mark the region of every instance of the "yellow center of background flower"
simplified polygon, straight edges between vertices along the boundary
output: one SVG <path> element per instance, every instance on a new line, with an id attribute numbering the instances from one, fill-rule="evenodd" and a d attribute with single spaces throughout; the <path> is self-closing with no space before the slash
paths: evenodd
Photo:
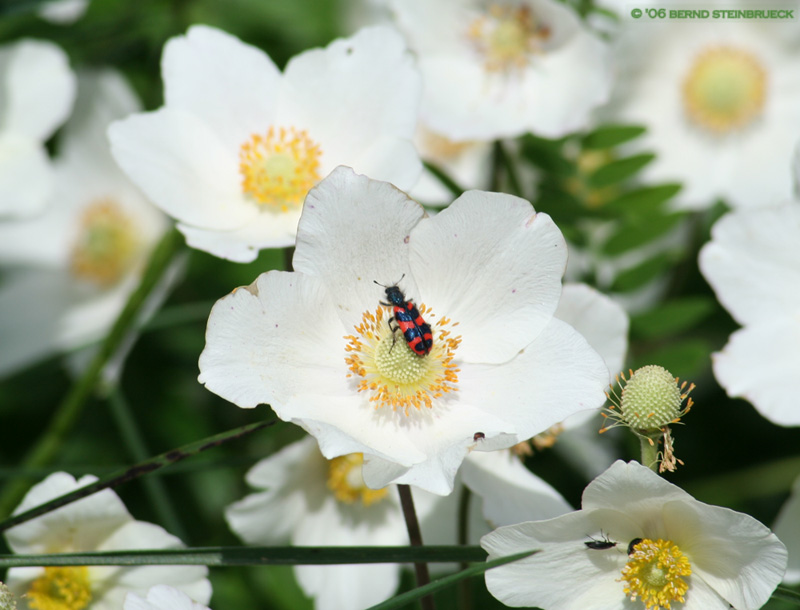
<path id="1" fill-rule="evenodd" d="M 691 574 L 691 566 L 688 559 L 673 542 L 659 539 L 654 541 L 649 539 L 643 539 L 635 545 L 634 550 L 622 571 L 622 578 L 626 583 L 624 591 L 633 602 L 640 597 L 647 610 L 670 610 L 672 602 L 684 602 L 689 586 L 683 578 Z"/>
<path id="2" fill-rule="evenodd" d="M 117 203 L 109 199 L 94 202 L 86 208 L 81 219 L 78 235 L 71 252 L 71 270 L 74 276 L 91 282 L 102 287 L 108 287 L 118 282 L 132 266 L 140 245 L 133 223 Z"/>
<path id="3" fill-rule="evenodd" d="M 45 574 L 33 582 L 27 594 L 28 607 L 34 610 L 81 610 L 87 607 L 92 599 L 87 567 L 45 567 Z"/>
<path id="4" fill-rule="evenodd" d="M 329 463 L 329 473 L 327 486 L 331 490 L 338 501 L 349 504 L 359 501 L 365 506 L 369 506 L 382 500 L 387 496 L 388 492 L 387 488 L 375 489 L 368 488 L 364 483 L 362 474 L 363 454 L 355 453 L 331 459 Z"/>
<path id="5" fill-rule="evenodd" d="M 550 37 L 550 29 L 537 21 L 529 6 L 514 6 L 506 4 L 492 4 L 485 13 L 472 21 L 466 34 L 474 47 L 484 59 L 484 66 L 487 71 L 507 73 L 520 70 L 528 64 L 530 54 L 540 52 L 542 43 Z"/>
<path id="6" fill-rule="evenodd" d="M 696 57 L 683 85 L 683 97 L 686 114 L 691 121 L 706 130 L 720 135 L 746 126 L 754 121 L 765 107 L 767 74 L 759 60 L 749 52 L 730 46 L 721 46 L 704 51 Z"/>
<path id="7" fill-rule="evenodd" d="M 301 205 L 307 193 L 320 179 L 320 165 L 321 147 L 309 137 L 306 131 L 293 128 L 276 128 L 271 126 L 265 135 L 253 134 L 250 139 L 243 143 L 240 150 L 240 172 L 242 176 L 242 187 L 244 194 L 258 204 L 268 207 L 273 211 L 287 212 L 291 208 Z"/>
<path id="8" fill-rule="evenodd" d="M 431 325 L 434 345 L 426 356 L 418 356 L 408 346 L 401 331 L 391 332 L 384 309 L 379 307 L 374 314 L 368 311 L 363 314 L 361 324 L 356 327 L 356 334 L 344 337 L 348 340 L 346 361 L 350 372 L 347 376 L 358 380 L 358 391 L 368 393 L 370 401 L 375 403 L 376 408 L 387 406 L 396 411 L 400 408 L 407 416 L 410 409 L 432 408 L 435 400 L 444 395 L 458 390 L 458 369 L 453 361 L 462 337 L 451 335 L 452 328 L 457 325 L 445 317 L 433 323 L 428 318 L 430 313 L 423 304 L 419 308 L 420 313 Z"/>

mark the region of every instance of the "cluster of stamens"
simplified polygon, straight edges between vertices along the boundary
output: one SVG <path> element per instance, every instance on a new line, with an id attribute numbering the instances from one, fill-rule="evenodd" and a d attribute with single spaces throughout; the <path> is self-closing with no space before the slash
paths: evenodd
<path id="1" fill-rule="evenodd" d="M 407 345 L 401 332 L 391 330 L 387 321 L 386 310 L 379 306 L 374 313 L 367 311 L 363 313 L 361 323 L 355 327 L 355 334 L 344 337 L 347 341 L 345 359 L 349 369 L 348 377 L 356 381 L 358 391 L 367 393 L 375 408 L 387 407 L 408 415 L 411 411 L 432 408 L 437 400 L 458 390 L 458 367 L 453 360 L 462 337 L 453 335 L 452 330 L 457 324 L 445 317 L 431 323 L 433 317 L 424 305 L 419 305 L 419 312 L 432 326 L 433 344 L 429 354 L 422 356 L 414 353 Z"/>
<path id="2" fill-rule="evenodd" d="M 360 501 L 362 505 L 366 507 L 381 501 L 388 496 L 388 488 L 372 489 L 365 485 L 362 474 L 363 454 L 355 453 L 333 458 L 329 463 L 328 487 L 333 493 L 335 498 L 339 501 L 347 504 L 351 504 Z"/>
<path id="3" fill-rule="evenodd" d="M 689 584 L 683 579 L 693 573 L 688 559 L 672 541 L 659 539 L 655 540 L 643 539 L 635 545 L 623 570 L 621 580 L 625 582 L 624 592 L 633 601 L 640 597 L 647 610 L 670 610 L 672 602 L 684 603 Z"/>
<path id="4" fill-rule="evenodd" d="M 33 581 L 26 595 L 28 607 L 34 610 L 82 610 L 88 606 L 92 600 L 87 567 L 45 567 L 44 575 Z"/>

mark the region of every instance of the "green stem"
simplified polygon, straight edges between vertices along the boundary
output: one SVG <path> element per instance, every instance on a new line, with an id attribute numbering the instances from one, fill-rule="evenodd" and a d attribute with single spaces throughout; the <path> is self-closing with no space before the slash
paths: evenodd
<path id="1" fill-rule="evenodd" d="M 113 473 L 79 489 L 44 503 L 36 507 L 8 518 L 0 523 L 0 532 L 7 530 L 15 526 L 78 500 L 94 494 L 104 489 L 117 486 L 159 469 L 218 446 L 227 441 L 238 439 L 245 435 L 265 428 L 274 424 L 278 421 L 274 419 L 247 425 L 194 442 L 177 449 L 171 450 L 132 467 Z"/>
<path id="2" fill-rule="evenodd" d="M 461 495 L 459 499 L 458 516 L 458 535 L 457 544 L 464 546 L 468 545 L 469 529 L 469 510 L 472 497 L 472 493 L 470 489 L 464 485 L 461 486 Z M 472 588 L 470 579 L 464 579 L 459 582 L 458 590 L 459 606 L 459 610 L 471 610 L 473 606 L 472 601 Z M 462 571 L 468 568 L 467 562 L 462 562 L 460 566 Z"/>
<path id="3" fill-rule="evenodd" d="M 421 533 L 409 485 L 399 484 L 398 489 L 400 497 L 401 505 L 405 519 L 411 545 L 416 548 L 421 548 L 423 544 Z M 418 587 L 424 586 L 430 583 L 430 578 L 427 563 L 423 562 L 415 562 L 414 565 Z M 432 596 L 424 596 L 420 601 L 423 610 L 435 610 L 435 605 Z"/>
<path id="4" fill-rule="evenodd" d="M 49 464 L 59 452 L 65 439 L 78 420 L 86 403 L 100 381 L 104 367 L 127 336 L 149 294 L 158 283 L 184 239 L 174 228 L 164 236 L 152 252 L 139 286 L 133 293 L 86 370 L 58 407 L 47 428 L 30 451 L 24 457 L 20 465 L 25 469 L 35 469 Z M 0 497 L 0 515 L 9 515 L 34 481 L 24 476 L 8 483 Z"/>
<path id="5" fill-rule="evenodd" d="M 508 182 L 508 186 L 511 194 L 521 197 L 524 197 L 517 171 L 513 161 L 503 145 L 501 139 L 494 142 L 494 168 L 492 182 L 492 191 L 501 191 L 500 171 L 504 172 Z"/>
<path id="6" fill-rule="evenodd" d="M 118 386 L 114 386 L 109 393 L 108 400 L 111 412 L 116 422 L 119 432 L 128 448 L 130 454 L 135 462 L 145 462 L 150 455 L 139 427 L 124 396 Z M 159 520 L 169 532 L 181 539 L 184 543 L 188 543 L 187 534 L 169 497 L 163 479 L 156 477 L 147 477 L 141 482 L 152 503 Z"/>
<path id="7" fill-rule="evenodd" d="M 459 196 L 466 190 L 459 185 L 445 172 L 437 166 L 423 160 L 423 164 L 426 170 L 432 174 L 445 188 L 449 190 L 454 198 Z"/>
<path id="8" fill-rule="evenodd" d="M 641 457 L 641 464 L 648 467 L 655 472 L 658 472 L 659 459 L 658 458 L 658 437 L 654 438 L 643 435 L 637 435 L 640 441 Z"/>

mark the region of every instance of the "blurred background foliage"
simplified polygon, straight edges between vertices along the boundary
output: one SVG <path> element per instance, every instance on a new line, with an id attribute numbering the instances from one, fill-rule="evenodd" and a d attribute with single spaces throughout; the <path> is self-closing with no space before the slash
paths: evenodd
<path id="1" fill-rule="evenodd" d="M 697 269 L 697 255 L 714 221 L 727 210 L 723 201 L 707 212 L 671 212 L 668 201 L 680 190 L 680 184 L 641 184 L 636 174 L 654 158 L 649 154 L 627 155 L 625 145 L 642 134 L 645 127 L 610 125 L 559 140 L 547 140 L 530 135 L 495 146 L 495 187 L 530 198 L 537 210 L 551 215 L 572 245 L 571 256 L 581 258 L 573 277 L 633 303 L 636 294 L 657 282 L 664 297 L 632 316 L 628 367 L 659 363 L 681 378 L 696 384 L 693 410 L 674 431 L 676 452 L 686 465 L 667 477 L 700 500 L 745 512 L 770 525 L 800 468 L 797 431 L 772 425 L 744 400 L 730 400 L 712 377 L 710 354 L 720 349 L 738 326 L 722 308 Z M 127 360 L 119 391 L 109 398 L 94 398 L 87 404 L 54 463 L 48 467 L 27 472 L 18 465 L 73 382 L 58 356 L 0 382 L 0 415 L 3 433 L 0 445 L 0 485 L 24 475 L 38 481 L 55 470 L 102 475 L 139 461 L 113 400 L 126 402 L 148 456 L 273 415 L 267 406 L 243 411 L 197 384 L 199 354 L 203 348 L 206 318 L 214 301 L 267 270 L 286 268 L 287 252 L 265 251 L 250 265 L 228 262 L 191 250 L 186 273 L 155 317 L 147 324 Z M 68 52 L 73 67 L 113 66 L 123 71 L 149 110 L 163 103 L 159 63 L 163 43 L 198 22 L 218 27 L 262 49 L 282 68 L 293 55 L 353 31 L 364 5 L 342 0 L 138 0 L 93 0 L 83 18 L 67 26 L 50 23 L 35 15 L 40 1 L 4 0 L 0 5 L 0 44 L 27 37 L 51 40 Z M 283 423 L 187 460 L 155 475 L 165 483 L 158 492 L 139 479 L 117 490 L 136 519 L 158 522 L 191 546 L 234 545 L 240 543 L 227 528 L 221 511 L 247 492 L 242 476 L 253 463 L 302 435 L 299 427 Z M 213 608 L 311 609 L 286 567 L 212 569 Z M 552 452 L 546 450 L 527 458 L 530 468 L 554 486 L 577 508 L 587 480 Z M 638 459 L 638 440 L 620 435 L 606 440 L 623 444 L 618 450 L 625 459 Z M 486 593 L 481 579 L 474 579 L 475 608 L 503 607 Z M 634 263 L 610 274 L 608 266 L 649 244 L 655 245 Z M 442 609 L 458 608 L 455 595 L 439 594 L 436 601 Z M 410 573 L 404 577 L 404 588 L 414 585 Z M 580 1 L 578 8 L 587 13 L 590 3 Z M 768 608 L 790 607 L 773 600 Z M 57 151 L 58 134 L 50 144 Z"/>

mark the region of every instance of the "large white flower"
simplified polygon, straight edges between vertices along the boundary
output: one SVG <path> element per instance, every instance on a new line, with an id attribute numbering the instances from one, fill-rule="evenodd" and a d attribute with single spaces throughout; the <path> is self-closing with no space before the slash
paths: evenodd
<path id="1" fill-rule="evenodd" d="M 714 290 L 718 299 L 743 328 L 733 333 L 722 351 L 713 355 L 713 370 L 718 381 L 731 397 L 742 397 L 750 401 L 764 417 L 779 425 L 800 426 L 800 411 L 797 400 L 800 389 L 800 235 L 800 203 L 790 203 L 781 206 L 756 210 L 743 210 L 728 214 L 716 223 L 712 230 L 712 240 L 700 251 L 699 266 L 704 276 Z"/>
<path id="2" fill-rule="evenodd" d="M 204 566 L 148 566 L 126 567 L 91 566 L 87 567 L 48 567 L 10 568 L 6 582 L 16 595 L 26 595 L 20 599 L 20 610 L 31 608 L 69 608 L 73 610 L 119 610 L 127 593 L 134 592 L 143 595 L 154 584 L 170 584 L 202 603 L 207 603 L 211 595 L 211 586 L 206 578 L 207 570 Z M 107 489 L 10 529 L 6 533 L 6 540 L 14 553 L 27 554 L 181 548 L 182 542 L 157 525 L 133 519 L 118 496 L 112 491 Z M 87 475 L 78 480 L 65 472 L 56 472 L 30 490 L 14 513 L 18 514 L 96 481 L 96 477 Z"/>
<path id="3" fill-rule="evenodd" d="M 147 593 L 146 599 L 139 596 L 134 593 L 128 593 L 124 601 L 123 610 L 211 610 L 203 604 L 196 602 L 182 591 L 173 587 L 166 585 L 154 585 Z"/>
<path id="4" fill-rule="evenodd" d="M 592 109 L 607 100 L 611 79 L 608 46 L 590 33 L 571 9 L 553 0 L 392 0 L 390 4 L 398 24 L 418 57 L 423 80 L 422 120 L 433 130 L 454 140 L 488 140 L 500 137 L 513 137 L 529 131 L 548 137 L 558 137 L 586 126 Z"/>
<path id="5" fill-rule="evenodd" d="M 503 527 L 485 536 L 481 542 L 491 559 L 535 549 L 541 550 L 530 557 L 485 572 L 487 587 L 493 595 L 509 606 L 536 606 L 546 610 L 618 610 L 640 608 L 656 610 L 681 602 L 684 610 L 755 610 L 763 605 L 782 578 L 787 562 L 786 548 L 768 528 L 746 514 L 700 502 L 639 463 L 618 461 L 585 488 L 581 510 L 552 519 Z"/>
<path id="6" fill-rule="evenodd" d="M 774 204 L 791 196 L 791 183 L 787 171 L 800 126 L 800 48 L 795 44 L 796 21 L 715 19 L 711 28 L 708 20 L 669 19 L 665 20 L 626 20 L 618 47 L 622 68 L 618 94 L 611 110 L 613 118 L 645 125 L 648 131 L 636 144 L 658 156 L 641 174 L 644 180 L 682 182 L 684 187 L 675 200 L 677 207 L 698 209 L 710 206 L 720 197 L 735 207 L 751 207 Z M 703 8 L 715 9 L 754 8 L 750 3 L 715 0 L 704 3 Z"/>
<path id="7" fill-rule="evenodd" d="M 102 337 L 121 311 L 128 297 L 138 284 L 146 257 L 167 226 L 166 218 L 144 198 L 122 173 L 111 158 L 105 132 L 109 122 L 138 109 L 138 102 L 130 88 L 117 73 L 104 72 L 82 75 L 76 112 L 65 127 L 62 153 L 56 161 L 56 181 L 58 197 L 41 216 L 34 219 L 0 223 L 0 262 L 9 270 L 0 290 L 0 335 L 3 345 L 0 355 L 0 374 L 7 374 L 57 351 L 72 349 Z"/>
<path id="8" fill-rule="evenodd" d="M 60 48 L 48 41 L 24 40 L 0 48 L 0 80 L 4 84 L 0 89 L 0 216 L 29 217 L 41 212 L 53 192 L 52 168 L 44 143 L 66 119 L 73 105 L 76 87 L 74 74 L 70 70 L 67 56 Z"/>
<path id="9" fill-rule="evenodd" d="M 290 544 L 300 546 L 408 546 L 408 535 L 395 486 L 374 490 L 366 487 L 361 476 L 362 455 L 353 454 L 326 461 L 312 436 L 286 446 L 277 453 L 257 463 L 247 474 L 247 482 L 258 491 L 226 508 L 226 518 L 233 531 L 247 543 L 257 545 Z M 390 597 L 399 585 L 400 566 L 396 564 L 344 564 L 327 566 L 299 565 L 293 569 L 304 592 L 314 598 L 316 610 L 346 610 L 371 606 Z M 418 511 L 420 494 L 414 493 Z"/>
<path id="10" fill-rule="evenodd" d="M 577 332 L 552 316 L 558 303 L 567 250 L 561 234 L 547 214 L 535 214 L 528 202 L 509 195 L 469 191 L 435 217 L 427 218 L 422 207 L 392 185 L 356 175 L 348 168 L 338 168 L 309 194 L 299 226 L 293 273 L 270 272 L 217 302 L 209 318 L 206 347 L 200 358 L 200 380 L 212 391 L 244 408 L 268 402 L 280 418 L 299 424 L 318 439 L 323 454 L 329 458 L 352 453 L 365 453 L 364 476 L 369 487 L 382 487 L 391 482 L 409 483 L 440 494 L 450 493 L 456 471 L 468 451 L 505 448 L 542 431 L 575 412 L 600 406 L 609 375 L 603 361 Z M 390 330 L 390 310 L 382 306 L 388 294 L 377 284 L 399 284 L 431 326 L 432 345 L 428 354 L 420 356 L 408 347 L 402 332 Z M 413 327 L 407 337 L 416 340 Z"/>
<path id="11" fill-rule="evenodd" d="M 165 47 L 162 62 L 166 106 L 154 112 L 136 115 L 113 125 L 109 130 L 114 156 L 131 178 L 165 211 L 177 219 L 189 245 L 237 262 L 253 261 L 261 248 L 292 245 L 306 192 L 338 165 L 343 163 L 378 179 L 387 180 L 404 189 L 414 185 L 422 166 L 411 142 L 417 118 L 420 79 L 400 35 L 388 27 L 367 28 L 348 39 L 336 40 L 326 48 L 307 51 L 290 60 L 283 75 L 266 54 L 221 31 L 196 25 L 184 36 L 171 39 Z"/>

